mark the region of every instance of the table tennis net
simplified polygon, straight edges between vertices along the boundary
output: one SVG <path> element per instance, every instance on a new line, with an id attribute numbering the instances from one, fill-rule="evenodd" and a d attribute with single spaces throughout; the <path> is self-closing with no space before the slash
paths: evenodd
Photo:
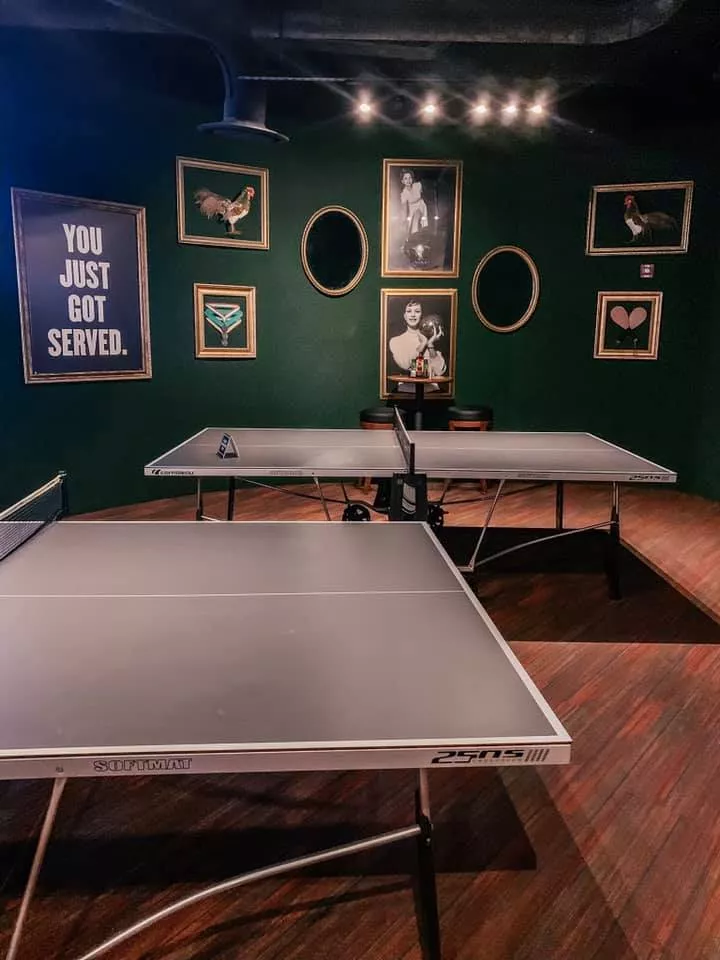
<path id="1" fill-rule="evenodd" d="M 57 519 L 66 511 L 65 486 L 65 475 L 62 473 L 17 503 L 0 512 L 0 562 L 43 528 Z"/>
<path id="2" fill-rule="evenodd" d="M 414 473 L 415 465 L 415 446 L 410 437 L 397 407 L 394 407 L 394 425 L 395 435 L 406 463 L 407 469 L 409 473 Z"/>

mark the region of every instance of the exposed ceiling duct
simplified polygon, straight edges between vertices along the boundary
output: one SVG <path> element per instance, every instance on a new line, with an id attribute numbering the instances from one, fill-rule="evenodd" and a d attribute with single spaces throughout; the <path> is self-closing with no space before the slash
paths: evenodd
<path id="1" fill-rule="evenodd" d="M 287 142 L 289 138 L 283 134 L 266 126 L 266 87 L 264 83 L 242 78 L 239 65 L 235 63 L 233 57 L 213 47 L 222 71 L 225 87 L 225 95 L 222 120 L 204 123 L 197 128 L 201 131 L 233 139 L 260 139 L 278 142 Z"/>
<path id="2" fill-rule="evenodd" d="M 49 28 L 139 30 L 162 31 L 209 35 L 228 44 L 241 37 L 252 37 L 258 40 L 429 43 L 505 43 L 603 45 L 639 38 L 668 22 L 689 0 L 522 0 L 365 0 L 361 5 L 355 0 L 236 0 L 106 0 L 105 4 L 76 0 L 4 0 L 0 6 L 0 24 Z"/>
<path id="3" fill-rule="evenodd" d="M 366 3 L 361 6 L 352 0 L 337 0 L 330 5 L 306 0 L 305 9 L 296 8 L 283 11 L 278 21 L 268 17 L 264 23 L 262 12 L 253 11 L 251 33 L 254 38 L 312 41 L 341 40 L 359 42 L 399 41 L 405 43 L 509 43 L 603 45 L 637 38 L 663 25 L 684 5 L 685 0 L 619 0 L 602 5 L 589 0 L 566 3 L 561 0 L 543 0 L 533 3 L 526 0 L 492 0 L 438 4 L 435 0 L 396 0 L 380 4 Z"/>
<path id="4" fill-rule="evenodd" d="M 108 5 L 117 9 L 124 14 L 143 15 L 156 27 L 161 27 L 170 32 L 188 35 L 208 43 L 215 55 L 221 68 L 225 90 L 222 119 L 200 124 L 197 130 L 231 139 L 260 140 L 275 142 L 287 142 L 289 137 L 266 126 L 266 89 L 264 83 L 245 79 L 242 75 L 254 58 L 252 50 L 248 49 L 241 66 L 239 55 L 229 51 L 227 43 L 220 44 L 215 37 L 220 35 L 224 19 L 220 17 L 216 23 L 207 14 L 207 9 L 199 8 L 189 1 L 182 10 L 166 8 L 166 4 L 145 0 L 107 0 Z M 233 50 L 241 45 L 234 43 Z"/>

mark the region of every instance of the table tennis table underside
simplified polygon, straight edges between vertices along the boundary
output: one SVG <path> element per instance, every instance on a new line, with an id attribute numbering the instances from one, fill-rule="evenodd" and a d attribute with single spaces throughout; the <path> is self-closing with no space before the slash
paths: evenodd
<path id="1" fill-rule="evenodd" d="M 0 701 L 0 777 L 54 777 L 53 790 L 6 960 L 14 959 L 67 777 L 267 770 L 416 767 L 419 776 L 414 825 L 234 877 L 185 897 L 109 938 L 78 960 L 95 960 L 146 928 L 195 902 L 257 880 L 376 847 L 414 839 L 421 893 L 418 919 L 430 959 L 441 957 L 426 768 L 569 762 L 571 740 L 428 528 L 415 524 L 99 522 L 60 522 L 43 529 L 0 563 L 0 644 L 10 696 Z"/>

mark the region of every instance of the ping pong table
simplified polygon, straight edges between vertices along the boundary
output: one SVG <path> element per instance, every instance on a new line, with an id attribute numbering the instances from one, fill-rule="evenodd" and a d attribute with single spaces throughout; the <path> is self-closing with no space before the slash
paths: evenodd
<path id="1" fill-rule="evenodd" d="M 572 741 L 426 524 L 349 524 L 318 522 L 209 523 L 148 521 L 112 522 L 66 520 L 63 475 L 0 516 L 0 646 L 5 694 L 0 699 L 0 779 L 52 778 L 51 796 L 6 960 L 14 959 L 67 777 L 406 768 L 419 771 L 415 816 L 407 827 L 236 876 L 194 893 L 120 931 L 79 959 L 94 960 L 161 919 L 214 894 L 315 863 L 411 838 L 417 846 L 420 898 L 419 923 L 430 958 L 441 958 L 427 770 L 568 763 Z"/>
<path id="2" fill-rule="evenodd" d="M 237 477 L 255 484 L 258 477 L 312 479 L 329 520 L 329 514 L 320 479 L 340 479 L 345 503 L 344 519 L 370 519 L 370 509 L 379 509 L 349 496 L 344 484 L 346 478 L 372 476 L 390 483 L 387 512 L 392 520 L 428 520 L 435 529 L 443 525 L 445 496 L 451 480 L 498 480 L 496 492 L 491 498 L 485 520 L 467 547 L 467 539 L 455 550 L 444 532 L 443 541 L 461 572 L 470 573 L 500 557 L 536 543 L 591 531 L 607 531 L 605 564 L 611 597 L 619 597 L 618 555 L 620 536 L 620 483 L 673 483 L 677 473 L 589 433 L 565 432 L 441 431 L 407 431 L 396 408 L 394 431 L 372 431 L 357 429 L 206 428 L 144 466 L 145 475 L 192 477 L 196 482 L 196 519 L 205 519 L 202 483 L 203 478 L 226 478 L 228 482 L 227 519 L 233 520 Z M 554 528 L 524 532 L 520 542 L 495 552 L 481 553 L 496 508 L 510 480 L 555 482 L 556 488 Z M 604 482 L 612 487 L 609 519 L 579 528 L 566 528 L 564 521 L 564 482 Z M 427 478 L 445 480 L 444 492 L 437 502 L 427 501 Z"/>

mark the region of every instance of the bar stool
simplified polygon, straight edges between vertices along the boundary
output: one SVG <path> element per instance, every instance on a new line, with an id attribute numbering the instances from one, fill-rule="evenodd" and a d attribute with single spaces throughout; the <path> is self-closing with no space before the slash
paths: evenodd
<path id="1" fill-rule="evenodd" d="M 463 430 L 484 431 L 492 429 L 493 415 L 492 408 L 482 405 L 456 405 L 448 407 L 448 430 Z M 480 489 L 482 493 L 487 492 L 487 480 L 480 480 Z M 446 489 L 451 485 L 448 483 Z"/>
<path id="2" fill-rule="evenodd" d="M 363 409 L 360 413 L 360 426 L 363 429 L 374 430 L 392 430 L 394 427 L 394 409 L 390 406 L 377 406 Z M 364 493 L 369 493 L 371 486 L 372 478 L 364 477 L 358 483 Z"/>

